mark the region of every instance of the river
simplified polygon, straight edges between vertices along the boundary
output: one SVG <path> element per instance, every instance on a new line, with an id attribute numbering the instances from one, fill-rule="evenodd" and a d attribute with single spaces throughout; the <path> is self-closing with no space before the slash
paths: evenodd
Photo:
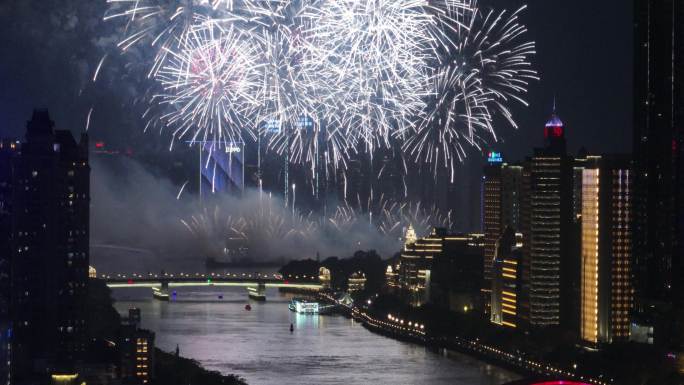
<path id="1" fill-rule="evenodd" d="M 142 327 L 156 331 L 156 346 L 167 351 L 173 351 L 179 346 L 181 356 L 195 359 L 208 369 L 240 375 L 251 385 L 288 384 L 413 384 L 498 385 L 518 378 L 516 374 L 457 353 L 437 353 L 418 345 L 398 341 L 371 333 L 355 321 L 339 316 L 306 316 L 290 312 L 287 306 L 290 297 L 271 289 L 267 291 L 268 300 L 264 303 L 249 301 L 243 288 L 216 287 L 201 289 L 179 288 L 175 299 L 169 302 L 153 300 L 149 289 L 115 289 L 116 306 L 121 315 L 126 315 L 129 307 L 139 307 L 142 312 Z M 251 303 L 252 311 L 245 310 L 246 303 Z M 295 331 L 288 331 L 292 322 Z"/>

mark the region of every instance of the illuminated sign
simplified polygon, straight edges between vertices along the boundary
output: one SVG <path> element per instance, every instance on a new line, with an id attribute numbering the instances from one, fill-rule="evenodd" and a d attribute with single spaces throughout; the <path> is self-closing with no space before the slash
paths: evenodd
<path id="1" fill-rule="evenodd" d="M 499 152 L 489 152 L 488 155 L 488 162 L 491 163 L 503 163 L 503 158 L 501 153 Z"/>
<path id="2" fill-rule="evenodd" d="M 225 150 L 226 153 L 240 153 L 241 151 L 241 147 L 237 147 L 239 146 L 232 144 L 228 144 L 230 145 L 226 145 Z"/>
<path id="3" fill-rule="evenodd" d="M 280 120 L 272 119 L 266 122 L 265 122 L 264 126 L 265 132 L 270 133 L 274 133 L 276 134 L 281 132 L 281 124 Z"/>
<path id="4" fill-rule="evenodd" d="M 282 129 L 282 122 L 276 119 L 271 119 L 263 123 L 264 130 L 266 133 L 277 134 L 281 133 Z M 297 129 L 305 129 L 303 130 L 313 129 L 314 123 L 312 119 L 303 115 L 302 117 L 298 118 L 295 124 Z"/>
<path id="5" fill-rule="evenodd" d="M 298 119 L 297 126 L 300 129 L 307 129 L 313 127 L 313 122 L 310 118 L 306 117 L 301 117 Z"/>

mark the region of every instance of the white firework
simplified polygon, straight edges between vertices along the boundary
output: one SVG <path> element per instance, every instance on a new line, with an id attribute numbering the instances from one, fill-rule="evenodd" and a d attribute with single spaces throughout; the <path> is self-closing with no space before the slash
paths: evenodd
<path id="1" fill-rule="evenodd" d="M 518 128 L 509 106 L 512 100 L 527 106 L 527 102 L 523 99 L 530 81 L 539 79 L 536 71 L 532 68 L 531 59 L 535 54 L 535 43 L 524 40 L 526 29 L 519 21 L 519 15 L 526 7 L 522 7 L 508 17 L 507 12 L 482 11 L 476 7 L 473 13 L 454 17 L 448 14 L 440 20 L 442 26 L 438 33 L 440 43 L 436 47 L 438 59 L 431 78 L 431 94 L 428 99 L 425 117 L 414 133 L 407 138 L 403 148 L 416 162 L 432 165 L 434 172 L 439 166 L 453 170 L 454 164 L 466 158 L 468 146 L 481 149 L 482 145 L 498 139 L 493 123 L 496 116 L 501 117 L 513 127 Z"/>
<path id="2" fill-rule="evenodd" d="M 531 66 L 534 44 L 524 40 L 526 29 L 517 18 L 524 7 L 514 13 L 481 11 L 473 0 L 107 0 L 111 7 L 104 19 L 125 19 L 124 36 L 118 46 L 125 51 L 135 46 L 153 52 L 147 73 L 161 91 L 149 92 L 151 105 L 145 116 L 149 124 L 171 132 L 175 139 L 223 144 L 263 136 L 269 149 L 294 163 L 310 163 L 312 168 L 322 161 L 333 168 L 345 167 L 348 156 L 358 151 L 373 151 L 398 143 L 414 161 L 451 169 L 468 154 L 466 148 L 497 140 L 494 121 L 498 115 L 516 127 L 510 105 L 513 100 L 525 104 L 523 97 L 531 80 L 538 78 Z M 96 70 L 95 80 L 104 59 Z"/>
<path id="3" fill-rule="evenodd" d="M 161 86 L 163 91 L 154 97 L 155 101 L 166 108 L 160 117 L 165 126 L 173 129 L 173 138 L 185 138 L 191 142 L 209 142 L 221 144 L 243 142 L 245 135 L 254 137 L 254 127 L 251 119 L 260 103 L 259 95 L 261 74 L 259 65 L 254 61 L 259 53 L 250 37 L 231 26 L 226 30 L 214 23 L 208 23 L 191 30 L 182 36 L 177 45 L 181 48 L 176 51 L 168 50 L 168 59 L 155 77 Z"/>

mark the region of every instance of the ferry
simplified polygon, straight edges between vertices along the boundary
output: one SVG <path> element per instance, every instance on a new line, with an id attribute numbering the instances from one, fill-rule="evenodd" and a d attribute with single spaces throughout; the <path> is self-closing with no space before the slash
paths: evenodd
<path id="1" fill-rule="evenodd" d="M 248 287 L 247 289 L 249 298 L 258 301 L 266 301 L 266 297 L 265 293 L 261 290 L 252 287 Z"/>
<path id="2" fill-rule="evenodd" d="M 304 314 L 319 314 L 319 303 L 310 301 L 304 299 L 298 298 L 293 298 L 290 302 L 289 309 L 294 312 Z"/>
<path id="3" fill-rule="evenodd" d="M 164 301 L 169 301 L 170 297 L 169 294 L 156 287 L 153 287 L 152 290 L 153 294 L 153 298 Z"/>

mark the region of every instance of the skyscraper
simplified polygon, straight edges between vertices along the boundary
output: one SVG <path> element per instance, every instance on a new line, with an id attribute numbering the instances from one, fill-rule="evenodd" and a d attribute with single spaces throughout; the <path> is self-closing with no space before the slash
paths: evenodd
<path id="1" fill-rule="evenodd" d="M 632 251 L 632 222 L 633 176 L 629 159 L 625 157 L 607 157 L 590 157 L 582 174 L 582 221 L 581 291 L 580 328 L 582 340 L 592 344 L 609 343 L 629 338 L 630 314 L 633 302 L 632 271 L 631 267 Z"/>
<path id="2" fill-rule="evenodd" d="M 683 193 L 684 167 L 682 154 L 684 142 L 683 114 L 684 110 L 684 45 L 684 4 L 674 0 L 635 0 L 635 103 L 634 114 L 635 213 L 634 246 L 635 269 L 639 310 L 644 311 L 653 303 L 671 303 L 675 298 L 682 301 L 682 240 L 684 236 Z"/>
<path id="3" fill-rule="evenodd" d="M 88 139 L 85 133 L 78 144 L 69 131 L 56 130 L 46 110 L 36 110 L 27 125 L 26 139 L 12 165 L 13 180 L 12 211 L 12 262 L 13 376 L 18 383 L 24 383 L 39 371 L 44 375 L 48 373 L 58 374 L 73 373 L 75 363 L 82 358 L 85 348 L 85 313 L 89 260 L 89 187 Z"/>
<path id="4" fill-rule="evenodd" d="M 495 258 L 492 265 L 492 280 L 491 313 L 490 319 L 492 323 L 498 324 L 506 327 L 517 328 L 519 321 L 518 315 L 519 313 L 518 304 L 521 285 L 520 263 L 522 258 L 522 234 L 514 232 L 511 227 L 507 227 L 503 232 L 496 245 L 497 247 Z"/>
<path id="5" fill-rule="evenodd" d="M 12 232 L 13 174 L 12 165 L 19 152 L 19 143 L 14 140 L 0 140 L 0 384 L 7 384 L 10 379 L 11 357 L 11 314 L 10 310 L 11 298 L 11 265 L 13 249 L 12 242 Z"/>
<path id="6" fill-rule="evenodd" d="M 485 312 L 488 312 L 491 301 L 492 279 L 492 266 L 497 249 L 497 244 L 505 229 L 510 227 L 514 232 L 520 230 L 520 204 L 522 177 L 522 166 L 504 163 L 500 153 L 490 152 L 488 158 L 488 164 L 484 167 L 483 190 L 483 216 L 482 220 L 485 237 L 485 244 L 483 266 L 484 264 L 484 277 L 482 290 L 485 307 Z"/>
<path id="7" fill-rule="evenodd" d="M 230 194 L 236 196 L 242 196 L 245 186 L 245 166 L 244 159 L 245 147 L 242 142 L 228 142 L 224 143 L 219 147 L 216 142 L 204 142 L 199 145 L 200 158 L 199 162 L 200 174 L 200 193 L 203 197 L 207 197 L 213 194 Z"/>
<path id="8" fill-rule="evenodd" d="M 572 223 L 572 163 L 566 152 L 565 127 L 555 112 L 544 128 L 545 147 L 536 149 L 534 155 L 526 160 L 522 189 L 524 194 L 522 226 L 524 251 L 522 270 L 523 283 L 521 301 L 524 312 L 521 316 L 532 327 L 560 326 L 570 320 L 571 310 L 571 284 L 573 277 L 563 266 L 568 264 L 572 254 L 569 239 Z"/>

